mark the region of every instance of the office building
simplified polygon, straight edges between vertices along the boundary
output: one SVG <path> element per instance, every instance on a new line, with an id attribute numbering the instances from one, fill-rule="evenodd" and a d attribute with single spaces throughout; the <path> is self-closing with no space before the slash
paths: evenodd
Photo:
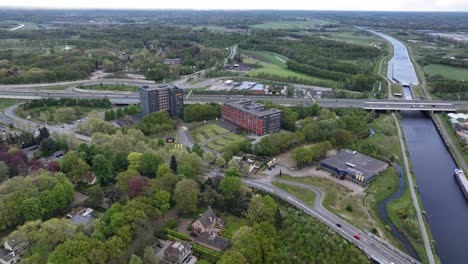
<path id="1" fill-rule="evenodd" d="M 170 85 L 160 85 L 156 86 L 140 86 L 140 100 L 142 109 L 142 113 L 145 115 L 149 113 L 154 112 L 165 110 L 169 113 L 171 117 L 177 117 L 182 118 L 183 116 L 184 105 L 183 96 L 183 90 L 176 86 Z"/>
<path id="2" fill-rule="evenodd" d="M 232 100 L 225 102 L 222 108 L 222 119 L 243 129 L 253 133 L 259 136 L 268 134 L 273 132 L 277 132 L 280 130 L 281 120 L 281 111 L 274 108 L 270 109 L 266 109 L 264 104 L 253 103 L 249 100 L 245 99 L 239 99 L 237 100 Z"/>

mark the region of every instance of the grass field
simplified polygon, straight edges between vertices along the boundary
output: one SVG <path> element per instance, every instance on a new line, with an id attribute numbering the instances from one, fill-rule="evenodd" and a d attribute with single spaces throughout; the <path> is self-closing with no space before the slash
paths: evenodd
<path id="1" fill-rule="evenodd" d="M 439 74 L 448 79 L 457 80 L 461 81 L 464 80 L 468 80 L 468 68 L 462 68 L 439 64 L 430 64 L 424 67 L 423 68 L 424 72 L 430 75 L 434 75 Z"/>
<path id="2" fill-rule="evenodd" d="M 241 218 L 231 215 L 226 214 L 221 216 L 225 221 L 226 219 L 226 224 L 221 231 L 220 235 L 226 238 L 231 239 L 234 232 L 238 230 L 239 228 L 243 226 L 248 225 L 248 220 L 245 218 Z"/>
<path id="3" fill-rule="evenodd" d="M 251 25 L 252 28 L 259 29 L 311 29 L 321 27 L 319 26 L 329 24 L 331 23 L 327 21 L 314 19 L 315 20 L 299 21 L 280 21 L 270 22 L 259 24 Z"/>
<path id="4" fill-rule="evenodd" d="M 22 102 L 26 100 L 12 99 L 1 98 L 0 101 L 0 110 L 2 110 L 2 111 L 11 106 L 15 104 Z"/>
<path id="5" fill-rule="evenodd" d="M 132 85 L 116 84 L 104 84 L 100 85 L 81 85 L 77 88 L 83 89 L 94 90 L 101 90 L 120 91 L 137 91 L 140 89 L 139 86 Z"/>
<path id="6" fill-rule="evenodd" d="M 293 195 L 307 204 L 311 206 L 314 206 L 315 194 L 314 192 L 306 189 L 281 183 L 275 182 L 273 182 L 273 185 Z"/>
<path id="7" fill-rule="evenodd" d="M 251 77 L 258 77 L 263 74 L 274 75 L 284 78 L 288 78 L 288 77 L 301 79 L 306 81 L 315 83 L 319 82 L 324 86 L 333 87 L 337 87 L 338 83 L 335 81 L 316 77 L 293 71 L 288 69 L 286 64 L 287 58 L 284 56 L 276 53 L 263 51 L 244 51 L 243 54 L 247 57 L 244 61 L 247 63 L 251 63 L 253 64 L 257 63 L 263 67 L 253 69 L 248 75 Z"/>
<path id="8" fill-rule="evenodd" d="M 192 137 L 196 142 L 209 148 L 215 151 L 221 152 L 225 145 L 234 142 L 238 142 L 243 140 L 243 137 L 233 133 L 215 124 L 208 124 L 198 127 L 190 132 Z"/>
<path id="9" fill-rule="evenodd" d="M 378 44 L 382 43 L 382 40 L 378 37 L 374 35 L 371 35 L 357 34 L 356 31 L 350 31 L 346 32 L 333 32 L 325 34 L 327 38 L 338 41 L 345 42 L 353 44 L 362 45 Z"/>

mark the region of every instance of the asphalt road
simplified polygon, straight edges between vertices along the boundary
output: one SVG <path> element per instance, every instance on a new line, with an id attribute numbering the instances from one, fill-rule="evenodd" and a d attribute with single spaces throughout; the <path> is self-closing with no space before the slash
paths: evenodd
<path id="1" fill-rule="evenodd" d="M 313 207 L 303 202 L 292 195 L 272 185 L 271 182 L 263 180 L 257 180 L 243 179 L 244 184 L 253 188 L 265 191 L 272 194 L 289 203 L 307 214 L 312 216 L 324 223 L 347 240 L 354 244 L 378 262 L 383 264 L 398 263 L 420 263 L 400 250 L 385 242 L 371 234 L 363 232 L 327 210 L 322 206 L 324 194 L 321 190 L 312 186 L 289 181 L 277 180 L 279 182 L 307 189 L 313 191 L 316 195 Z M 353 237 L 355 234 L 360 236 L 359 240 Z M 337 223 L 341 224 L 341 228 L 336 226 Z"/>

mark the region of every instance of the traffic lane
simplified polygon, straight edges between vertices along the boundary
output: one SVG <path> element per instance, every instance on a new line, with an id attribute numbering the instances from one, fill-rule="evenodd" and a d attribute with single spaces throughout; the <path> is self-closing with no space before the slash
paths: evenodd
<path id="1" fill-rule="evenodd" d="M 269 184 L 243 179 L 244 183 L 253 187 L 272 193 L 294 205 L 308 214 L 315 217 L 328 225 L 331 229 L 336 231 L 346 238 L 346 239 L 355 244 L 367 253 L 376 258 L 379 258 L 386 261 L 386 263 L 408 263 L 410 262 L 388 247 L 382 246 L 375 246 L 381 243 L 374 240 L 356 228 L 324 209 L 320 210 L 314 210 L 304 203 L 288 193 Z M 353 236 L 360 233 L 363 235 L 360 240 L 355 239 Z M 345 224 L 341 228 L 337 227 L 336 224 L 341 222 Z"/>

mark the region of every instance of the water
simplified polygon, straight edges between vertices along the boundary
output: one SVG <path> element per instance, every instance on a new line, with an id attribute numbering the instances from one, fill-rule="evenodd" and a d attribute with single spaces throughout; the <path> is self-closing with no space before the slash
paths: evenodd
<path id="1" fill-rule="evenodd" d="M 403 171 L 401 166 L 397 163 L 392 163 L 398 172 L 399 178 L 399 189 L 378 204 L 378 211 L 385 223 L 391 227 L 391 231 L 390 232 L 394 238 L 398 239 L 402 243 L 404 247 L 406 252 L 415 259 L 419 260 L 419 257 L 411 244 L 404 234 L 400 232 L 397 228 L 391 221 L 386 210 L 388 203 L 396 199 L 399 199 L 403 194 L 406 187 L 405 181 L 403 177 Z"/>
<path id="2" fill-rule="evenodd" d="M 376 31 L 370 31 L 373 33 L 383 38 L 392 43 L 394 52 L 393 56 L 389 62 L 388 65 L 387 77 L 389 80 L 393 80 L 399 83 L 404 84 L 418 85 L 419 83 L 414 67 L 409 57 L 409 55 L 405 45 L 396 39 L 392 37 Z"/>
<path id="3" fill-rule="evenodd" d="M 415 111 L 401 111 L 403 131 L 406 141 L 416 180 L 417 189 L 421 198 L 426 217 L 433 235 L 438 255 L 443 263 L 468 263 L 468 203 L 453 176 L 456 165 L 445 145 L 430 117 L 421 112 Z M 404 45 L 397 40 L 382 33 L 374 32 L 392 43 L 395 51 L 395 58 L 393 66 L 394 76 L 398 73 L 398 82 L 418 84 L 417 78 Z M 405 87 L 403 91 L 405 99 L 412 99 L 411 90 Z"/>
<path id="4" fill-rule="evenodd" d="M 402 112 L 402 124 L 419 192 L 426 214 L 427 219 L 436 243 L 437 252 L 443 263 L 467 263 L 468 261 L 468 204 L 453 176 L 456 165 L 440 136 L 431 119 L 422 112 Z M 462 259 L 467 261 L 460 262 Z"/>

